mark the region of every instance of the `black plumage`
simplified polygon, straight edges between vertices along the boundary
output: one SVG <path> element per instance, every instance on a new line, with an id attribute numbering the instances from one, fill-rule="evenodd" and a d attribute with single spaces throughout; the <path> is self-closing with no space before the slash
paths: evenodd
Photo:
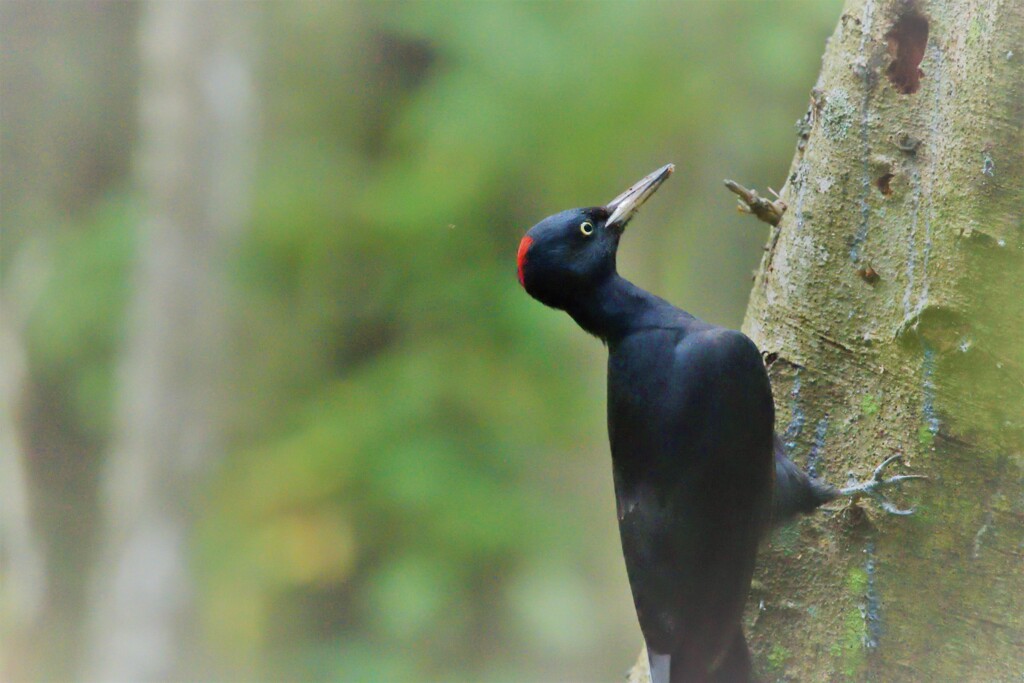
<path id="1" fill-rule="evenodd" d="M 520 242 L 517 276 L 528 293 L 544 304 L 567 312 L 583 329 L 603 340 L 608 348 L 608 427 L 621 542 L 637 615 L 647 645 L 654 683 L 752 680 L 750 656 L 740 623 L 760 540 L 769 527 L 845 494 L 879 496 L 880 486 L 910 477 L 879 481 L 882 464 L 871 481 L 841 491 L 812 478 L 787 459 L 774 429 L 774 406 L 768 374 L 756 345 L 740 332 L 709 324 L 628 282 L 616 273 L 616 255 L 623 229 L 641 205 L 673 171 L 671 164 L 654 172 L 604 206 L 566 210 L 535 225 Z"/>

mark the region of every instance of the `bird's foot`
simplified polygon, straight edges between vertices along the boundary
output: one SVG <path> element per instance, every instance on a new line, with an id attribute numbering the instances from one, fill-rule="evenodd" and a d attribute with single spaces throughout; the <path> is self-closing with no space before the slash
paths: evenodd
<path id="1" fill-rule="evenodd" d="M 886 495 L 885 490 L 897 486 L 908 480 L 923 480 L 929 478 L 923 475 L 906 474 L 883 478 L 882 474 L 891 464 L 902 459 L 902 454 L 897 454 L 888 458 L 876 467 L 870 479 L 862 482 L 857 481 L 854 475 L 850 473 L 847 486 L 839 491 L 841 495 L 856 500 L 863 496 L 873 499 L 885 512 L 895 515 L 910 515 L 914 513 L 914 508 L 902 509 L 890 501 Z"/>

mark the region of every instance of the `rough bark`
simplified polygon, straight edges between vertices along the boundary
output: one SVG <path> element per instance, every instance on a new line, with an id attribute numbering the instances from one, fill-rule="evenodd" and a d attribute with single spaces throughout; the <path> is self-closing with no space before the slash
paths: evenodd
<path id="1" fill-rule="evenodd" d="M 750 604 L 747 628 L 764 675 L 780 680 L 971 681 L 1019 680 L 1024 660 L 1024 344 L 1024 2 L 964 0 L 849 0 L 830 40 L 787 183 L 780 194 L 789 210 L 771 234 L 750 300 L 744 329 L 768 355 L 781 432 L 795 462 L 839 485 L 851 470 L 865 474 L 885 456 L 901 452 L 914 471 L 933 478 L 926 486 L 906 487 L 919 508 L 913 518 L 890 517 L 866 505 L 818 515 L 776 534 L 764 553 Z"/>
<path id="2" fill-rule="evenodd" d="M 244 218 L 251 161 L 252 102 L 245 24 L 229 4 L 149 3 L 142 21 L 141 135 L 138 176 L 146 206 L 120 381 L 115 437 L 103 480 L 104 527 L 90 611 L 90 637 L 85 679 L 101 681 L 187 680 L 196 642 L 187 554 L 194 488 L 220 453 L 216 409 L 223 344 L 225 309 L 224 263 Z"/>

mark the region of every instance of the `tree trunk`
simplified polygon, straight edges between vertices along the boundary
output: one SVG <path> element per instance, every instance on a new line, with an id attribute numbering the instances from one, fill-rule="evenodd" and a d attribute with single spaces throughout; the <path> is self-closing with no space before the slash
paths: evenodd
<path id="1" fill-rule="evenodd" d="M 103 547 L 96 570 L 85 678 L 100 681 L 187 680 L 195 642 L 187 550 L 195 485 L 219 454 L 217 406 L 218 380 L 224 359 L 225 292 L 223 270 L 230 246 L 244 219 L 251 159 L 252 94 L 244 24 L 231 4 L 149 3 L 142 21 L 141 135 L 138 178 L 146 205 L 135 277 L 135 289 L 120 376 L 116 431 L 103 482 Z"/>
<path id="2" fill-rule="evenodd" d="M 787 184 L 781 193 L 789 208 L 768 242 L 743 327 L 767 355 L 778 409 L 777 426 L 794 461 L 833 483 L 842 484 L 850 471 L 866 475 L 882 458 L 896 453 L 931 482 L 906 486 L 909 498 L 920 503 L 913 517 L 890 517 L 869 505 L 816 515 L 776 534 L 762 556 L 746 626 L 766 678 L 787 680 L 966 681 L 1019 681 L 1024 661 L 1024 242 L 1024 3 L 1013 0 L 970 1 L 849 0 L 828 46 Z"/>
<path id="3" fill-rule="evenodd" d="M 116 195 L 127 168 L 135 127 L 130 123 L 136 60 L 125 58 L 133 46 L 136 6 L 128 3 L 0 2 L 0 201 L 0 584 L 0 681 L 68 681 L 74 676 L 82 635 L 81 622 L 95 523 L 95 483 L 101 445 L 97 432 L 81 419 L 79 381 L 101 363 L 104 333 L 76 342 L 76 353 L 66 353 L 59 363 L 39 343 L 40 327 L 62 316 L 54 299 L 65 281 L 67 246 L 95 227 L 96 209 Z M 84 289 L 95 293 L 94 282 L 83 282 Z M 70 316 L 79 319 L 96 315 L 93 311 Z"/>
<path id="4" fill-rule="evenodd" d="M 48 575 L 46 557 L 33 516 L 27 450 L 23 445 L 16 418 L 16 405 L 25 388 L 29 372 L 24 330 L 30 310 L 34 307 L 47 269 L 39 243 L 31 243 L 20 251 L 14 260 L 13 274 L 7 274 L 0 284 L 0 561 L 0 571 L 4 585 L 0 595 L 0 604 L 4 617 L 0 622 L 0 634 L 5 645 L 13 642 L 19 650 L 31 649 L 31 645 L 42 633 Z M 25 679 L 31 657 L 16 657 L 14 649 L 9 646 L 0 650 L 0 680 Z"/>

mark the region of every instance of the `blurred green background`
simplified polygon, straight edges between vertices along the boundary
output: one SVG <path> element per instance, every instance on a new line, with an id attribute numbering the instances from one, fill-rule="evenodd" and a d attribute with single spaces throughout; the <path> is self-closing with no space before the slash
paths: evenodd
<path id="1" fill-rule="evenodd" d="M 516 283 L 514 257 L 520 236 L 536 221 L 563 208 L 604 203 L 655 167 L 674 161 L 678 171 L 628 229 L 619 259 L 622 274 L 706 319 L 738 327 L 766 233 L 764 225 L 738 214 L 720 181 L 727 176 L 759 189 L 782 186 L 826 38 L 838 19 L 839 2 L 481 2 L 232 4 L 250 32 L 257 129 L 249 204 L 226 265 L 226 368 L 214 422 L 224 447 L 195 490 L 188 559 L 194 590 L 195 667 L 220 680 L 481 681 L 620 680 L 641 645 L 618 548 L 604 420 L 604 350 L 563 315 L 533 302 Z M 136 180 L 140 114 L 138 38 L 142 4 L 4 3 L 2 7 L 2 257 L 8 285 L 16 253 L 42 236 L 50 262 L 21 334 L 28 373 L 10 410 L 28 469 L 35 530 L 48 550 L 47 600 L 32 665 L 8 647 L 7 668 L 53 680 L 72 675 L 88 638 L 87 582 L 101 537 L 102 471 L 117 428 L 118 365 L 125 342 L 144 200 Z"/>

